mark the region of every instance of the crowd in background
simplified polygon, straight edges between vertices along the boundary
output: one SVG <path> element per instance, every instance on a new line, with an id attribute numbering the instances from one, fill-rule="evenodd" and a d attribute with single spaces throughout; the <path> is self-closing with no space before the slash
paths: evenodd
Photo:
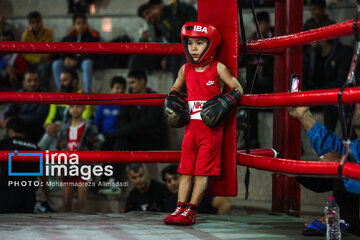
<path id="1" fill-rule="evenodd" d="M 79 151 L 84 150 L 158 150 L 166 148 L 167 128 L 164 124 L 161 107 L 151 106 L 84 106 L 56 104 L 47 105 L 41 104 L 9 104 L 1 115 L 0 122 L 1 126 L 6 132 L 3 141 L 9 141 L 3 145 L 3 150 L 11 150 L 11 138 L 34 144 L 30 149 Z M 119 94 L 127 93 L 135 94 L 156 93 L 147 84 L 148 73 L 156 69 L 169 70 L 175 77 L 181 65 L 185 63 L 185 56 L 134 55 L 128 57 L 110 56 L 106 57 L 89 54 L 0 54 L 0 91 L 40 92 L 51 91 L 74 93 L 93 93 L 92 84 L 94 68 L 107 66 L 124 67 L 130 69 L 127 76 L 112 76 L 108 93 Z M 138 210 L 171 211 L 176 200 L 178 174 L 173 166 L 164 169 L 162 177 L 166 185 L 149 178 L 145 165 L 132 165 L 127 167 L 122 164 L 113 164 L 114 176 L 104 180 L 112 182 L 130 180 L 135 188 L 130 192 L 125 211 Z M 343 44 L 339 40 L 335 39 L 310 44 L 303 47 L 303 90 L 338 88 L 342 86 L 346 79 L 352 56 L 352 48 Z M 177 43 L 181 42 L 180 29 L 186 21 L 196 21 L 197 13 L 193 0 L 187 3 L 176 1 L 166 5 L 162 0 L 150 0 L 137 8 L 138 16 L 144 20 L 144 27 L 137 42 L 160 42 Z M 91 1 L 84 1 L 83 5 L 78 5 L 73 1 L 69 0 L 69 11 L 72 15 L 72 28 L 62 40 L 64 42 L 100 42 L 100 34 L 88 24 L 86 12 Z M 254 88 L 246 87 L 247 93 L 273 93 L 274 57 L 265 55 L 261 58 L 251 55 L 248 61 L 251 77 L 256 73 Z M 49 29 L 44 25 L 41 13 L 34 10 L 28 14 L 28 26 L 21 37 L 21 41 L 40 42 L 52 42 L 55 29 Z M 326 26 L 336 23 L 326 13 L 326 0 L 310 0 L 304 2 L 309 5 L 311 17 L 305 20 L 304 31 Z M 359 196 L 347 192 L 340 179 L 325 190 L 334 190 L 341 209 L 345 212 L 359 212 Z M 205 212 L 220 213 L 228 213 L 231 205 L 226 198 L 210 197 L 204 199 Z M 311 109 L 324 114 L 324 125 L 334 132 L 338 121 L 338 110 L 335 105 Z M 267 38 L 275 36 L 269 13 L 259 9 L 256 15 L 262 37 Z M 251 147 L 259 148 L 257 111 L 250 111 L 251 124 Z M 7 27 L 4 18 L 0 16 L 0 41 L 16 41 L 13 30 Z M 63 211 L 71 211 L 74 188 L 67 187 L 63 189 Z M 78 187 L 78 208 L 85 211 L 88 188 Z M 7 200 L 15 205 L 16 201 L 11 200 L 20 198 L 18 193 L 1 184 L 0 192 L 6 191 L 10 196 Z M 324 191 L 313 188 L 315 183 L 302 178 L 297 180 L 303 185 L 315 191 Z M 270 1 L 256 1 L 256 7 L 273 7 L 274 3 Z M 99 189 L 103 193 L 124 193 L 125 189 Z M 79 72 L 82 72 L 84 87 L 80 87 Z M 80 182 L 84 180 L 63 178 L 62 181 Z M 26 194 L 31 194 L 31 203 L 34 203 L 34 190 L 30 193 L 26 190 Z M 250 37 L 254 40 L 260 38 L 256 32 Z M 131 41 L 124 37 L 115 41 Z M 251 5 L 249 1 L 245 1 L 246 8 Z M 5 181 L 4 176 L 0 176 L 0 181 Z M 360 217 L 351 215 L 351 219 Z M 15 206 L 13 211 L 19 211 Z M 49 198 L 45 189 L 44 194 Z"/>

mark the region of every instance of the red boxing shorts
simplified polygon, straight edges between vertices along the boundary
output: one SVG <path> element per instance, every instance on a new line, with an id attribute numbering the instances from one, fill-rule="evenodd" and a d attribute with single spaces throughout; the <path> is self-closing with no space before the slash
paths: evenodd
<path id="1" fill-rule="evenodd" d="M 188 125 L 185 128 L 185 132 L 182 147 L 182 151 L 180 164 L 178 170 L 179 173 L 187 175 L 216 176 L 220 176 L 221 172 L 221 161 L 222 149 L 223 131 L 224 125 L 222 124 L 214 128 L 209 128 L 204 124 L 202 120 L 190 120 Z"/>

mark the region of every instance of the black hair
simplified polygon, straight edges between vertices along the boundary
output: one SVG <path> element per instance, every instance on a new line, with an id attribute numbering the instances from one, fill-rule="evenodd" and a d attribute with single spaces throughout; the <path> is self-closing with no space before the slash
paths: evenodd
<path id="1" fill-rule="evenodd" d="M 268 23 L 270 23 L 270 16 L 268 12 L 266 11 L 260 11 L 262 12 L 258 12 L 256 15 L 257 20 L 260 22 L 260 21 L 264 21 Z"/>
<path id="2" fill-rule="evenodd" d="M 169 165 L 163 169 L 161 175 L 162 173 L 162 179 L 165 183 L 165 174 L 169 174 L 173 175 L 180 174 L 177 172 L 178 166 L 179 165 L 174 164 L 170 164 L 172 165 Z"/>
<path id="3" fill-rule="evenodd" d="M 309 6 L 314 5 L 315 5 L 323 9 L 327 8 L 326 7 L 326 1 L 324 0 L 311 0 L 309 4 Z"/>
<path id="4" fill-rule="evenodd" d="M 120 76 L 114 76 L 111 80 L 110 87 L 113 88 L 115 84 L 119 84 L 124 86 L 125 89 L 126 87 L 126 79 L 124 77 Z"/>
<path id="5" fill-rule="evenodd" d="M 157 5 L 163 3 L 163 0 L 150 0 L 147 2 L 151 5 Z"/>
<path id="6" fill-rule="evenodd" d="M 35 70 L 33 69 L 29 69 L 24 73 L 23 78 L 24 81 L 26 74 L 37 74 L 39 77 L 39 73 Z"/>
<path id="7" fill-rule="evenodd" d="M 128 168 L 128 172 L 131 170 L 135 172 L 136 173 L 138 173 L 142 167 L 143 170 L 146 170 L 146 168 L 144 164 L 136 163 L 132 163 L 134 164 L 130 164 Z"/>
<path id="8" fill-rule="evenodd" d="M 147 81 L 147 77 L 146 73 L 144 69 L 131 69 L 128 74 L 127 77 L 128 78 L 134 78 L 139 80 L 144 79 L 146 83 Z"/>
<path id="9" fill-rule="evenodd" d="M 37 11 L 33 11 L 29 13 L 28 15 L 28 19 L 29 23 L 32 19 L 40 19 L 41 21 L 42 17 L 41 14 Z"/>
<path id="10" fill-rule="evenodd" d="M 139 17 L 143 18 L 143 14 L 145 10 L 149 9 L 149 8 L 153 5 L 149 3 L 145 3 L 141 5 L 140 5 L 137 10 L 137 13 Z"/>
<path id="11" fill-rule="evenodd" d="M 79 80 L 78 74 L 75 70 L 71 69 L 69 69 L 62 72 L 63 73 L 69 73 L 71 76 L 73 81 L 73 79 Z"/>
<path id="12" fill-rule="evenodd" d="M 6 126 L 7 129 L 11 129 L 16 133 L 20 133 L 25 135 L 26 133 L 26 126 L 27 126 L 26 122 L 22 119 L 17 117 L 12 117 L 14 118 L 11 118 L 7 121 Z"/>
<path id="13" fill-rule="evenodd" d="M 7 30 L 1 33 L 1 36 L 7 37 L 10 36 L 14 41 L 15 37 L 13 31 L 10 29 Z"/>
<path id="14" fill-rule="evenodd" d="M 85 19 L 86 22 L 87 20 L 87 16 L 85 14 L 81 13 L 75 13 L 72 18 L 73 22 L 73 25 L 75 23 L 76 19 L 80 18 Z"/>

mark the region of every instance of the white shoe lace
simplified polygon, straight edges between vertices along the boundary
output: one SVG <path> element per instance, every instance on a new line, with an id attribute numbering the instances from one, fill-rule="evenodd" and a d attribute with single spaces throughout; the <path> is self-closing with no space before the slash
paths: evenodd
<path id="1" fill-rule="evenodd" d="M 187 216 L 188 216 L 190 211 L 190 209 L 188 208 L 180 215 Z"/>
<path id="2" fill-rule="evenodd" d="M 181 207 L 177 207 L 173 213 L 170 215 L 178 215 L 180 213 L 181 209 Z"/>

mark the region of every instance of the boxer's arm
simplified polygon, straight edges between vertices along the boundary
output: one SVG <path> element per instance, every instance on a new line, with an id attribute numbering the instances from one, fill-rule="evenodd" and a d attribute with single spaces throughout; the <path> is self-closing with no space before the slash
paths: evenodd
<path id="1" fill-rule="evenodd" d="M 180 93 L 183 89 L 185 85 L 185 73 L 184 75 L 185 68 L 185 64 L 182 66 L 181 67 L 178 72 L 178 75 L 172 88 L 171 91 L 176 91 Z"/>
<path id="2" fill-rule="evenodd" d="M 220 62 L 219 62 L 217 66 L 217 70 L 219 78 L 222 81 L 231 89 L 233 89 L 235 88 L 239 90 L 242 95 L 244 91 L 242 87 L 237 79 L 233 76 L 225 65 Z"/>

